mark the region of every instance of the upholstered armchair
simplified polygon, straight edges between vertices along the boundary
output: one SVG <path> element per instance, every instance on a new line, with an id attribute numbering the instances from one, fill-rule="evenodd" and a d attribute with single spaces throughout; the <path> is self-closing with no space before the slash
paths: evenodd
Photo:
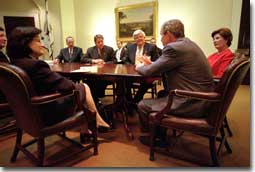
<path id="1" fill-rule="evenodd" d="M 246 58 L 238 58 L 229 65 L 224 74 L 215 88 L 214 92 L 198 92 L 183 90 L 174 90 L 170 91 L 168 103 L 166 107 L 159 112 L 150 113 L 149 117 L 150 129 L 150 160 L 154 160 L 155 144 L 155 136 L 156 128 L 159 126 L 175 130 L 179 130 L 196 134 L 208 137 L 210 150 L 213 166 L 220 166 L 218 156 L 221 149 L 222 145 L 224 145 L 229 153 L 233 152 L 232 151 L 226 139 L 223 124 L 226 114 L 234 96 L 238 88 L 245 76 L 249 68 L 250 64 L 249 60 Z M 173 96 L 187 97 L 197 99 L 207 100 L 210 104 L 207 113 L 204 118 L 188 118 L 175 116 L 167 113 L 171 107 Z M 216 140 L 220 140 L 220 144 L 218 148 L 216 146 Z M 220 133 L 220 138 L 218 137 L 218 133 Z"/>
<path id="2" fill-rule="evenodd" d="M 63 94 L 57 93 L 41 96 L 37 95 L 34 89 L 31 81 L 27 74 L 21 69 L 13 65 L 4 63 L 0 63 L 0 83 L 1 87 L 0 90 L 5 96 L 8 102 L 8 104 L 15 116 L 17 129 L 16 142 L 13 153 L 11 158 L 11 162 L 15 162 L 19 151 L 21 151 L 29 158 L 35 162 L 37 166 L 52 165 L 59 161 L 45 163 L 45 139 L 49 136 L 56 134 L 69 141 L 74 145 L 79 146 L 78 152 L 68 153 L 68 156 L 74 155 L 79 152 L 93 148 L 94 150 L 94 155 L 98 154 L 98 150 L 96 120 L 95 112 L 92 112 L 84 108 L 79 100 L 77 91 L 74 91 Z M 42 106 L 67 97 L 71 97 L 73 101 L 75 101 L 77 105 L 77 109 L 70 111 L 67 118 L 53 124 L 46 125 L 42 118 L 43 115 L 41 110 Z M 89 126 L 93 136 L 93 141 L 85 146 L 74 140 L 67 138 L 65 132 L 69 130 L 85 127 L 83 126 Z M 26 148 L 34 143 L 37 143 L 37 157 Z M 34 139 L 22 144 L 22 139 L 23 133 L 26 133 L 33 137 Z M 61 160 L 68 158 L 66 157 L 61 157 Z"/>

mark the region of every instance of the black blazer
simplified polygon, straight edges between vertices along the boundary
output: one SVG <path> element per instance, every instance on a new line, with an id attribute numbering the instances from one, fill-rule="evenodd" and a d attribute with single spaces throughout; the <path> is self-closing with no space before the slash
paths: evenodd
<path id="1" fill-rule="evenodd" d="M 103 51 L 103 57 L 101 58 L 98 52 L 98 50 L 96 46 L 91 47 L 87 49 L 86 55 L 84 57 L 81 61 L 85 63 L 92 63 L 92 59 L 102 59 L 106 62 L 113 62 L 115 61 L 114 52 L 113 48 L 109 46 L 105 45 L 104 44 Z"/>
<path id="2" fill-rule="evenodd" d="M 82 57 L 83 57 L 83 53 L 82 48 L 78 47 L 73 47 L 73 52 L 71 56 L 70 58 L 70 56 L 68 47 L 66 48 L 64 48 L 60 50 L 60 54 L 55 58 L 57 58 L 61 61 L 60 62 L 64 61 L 62 62 L 80 62 Z"/>
<path id="3" fill-rule="evenodd" d="M 9 62 L 5 54 L 1 51 L 0 52 L 0 62 L 9 63 Z M 2 103 L 6 102 L 6 101 L 5 97 L 1 91 L 0 94 L 0 103 Z"/>
<path id="4" fill-rule="evenodd" d="M 0 62 L 10 63 L 9 62 L 9 60 L 8 60 L 6 55 L 1 51 L 0 52 Z"/>
<path id="5" fill-rule="evenodd" d="M 135 64 L 135 59 L 136 55 L 137 45 L 136 43 L 130 45 L 129 46 L 128 44 L 127 49 L 124 60 L 125 60 L 125 63 L 131 64 Z M 154 44 L 146 43 L 144 45 L 143 54 L 145 54 L 149 56 L 151 56 L 151 61 L 154 61 L 158 59 L 159 55 L 157 49 L 157 48 Z"/>
<path id="6" fill-rule="evenodd" d="M 123 47 L 120 53 L 120 58 L 121 62 L 124 61 L 126 52 L 127 51 L 126 47 Z M 114 51 L 114 56 L 116 64 L 117 62 L 117 57 L 116 56 L 118 49 Z"/>
<path id="7" fill-rule="evenodd" d="M 83 84 L 75 84 L 70 80 L 51 70 L 48 64 L 42 60 L 38 60 L 27 57 L 23 57 L 25 58 L 12 59 L 12 63 L 17 66 L 23 69 L 29 76 L 33 84 L 35 90 L 38 95 L 43 95 L 58 92 L 62 93 L 71 91 L 75 89 L 79 91 L 83 95 L 80 95 L 80 100 L 85 94 L 85 90 Z M 40 108 L 43 115 L 42 116 L 43 121 L 47 124 L 52 124 L 58 121 L 65 119 L 69 115 L 75 110 L 75 105 L 71 98 L 65 98 L 65 99 L 54 102 L 44 105 L 40 105 Z"/>

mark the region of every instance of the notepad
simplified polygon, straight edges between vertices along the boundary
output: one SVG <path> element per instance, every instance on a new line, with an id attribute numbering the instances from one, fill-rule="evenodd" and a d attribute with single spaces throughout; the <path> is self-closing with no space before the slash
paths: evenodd
<path id="1" fill-rule="evenodd" d="M 84 66 L 80 67 L 80 69 L 74 70 L 71 72 L 89 72 L 96 73 L 98 71 L 98 67 L 96 66 Z"/>

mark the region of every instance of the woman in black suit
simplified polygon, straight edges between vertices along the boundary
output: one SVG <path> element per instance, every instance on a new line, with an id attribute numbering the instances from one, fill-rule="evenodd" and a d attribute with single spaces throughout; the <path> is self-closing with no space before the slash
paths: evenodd
<path id="1" fill-rule="evenodd" d="M 43 61 L 38 59 L 38 58 L 44 54 L 44 49 L 43 45 L 40 40 L 40 36 L 41 30 L 34 27 L 16 27 L 11 33 L 8 40 L 7 49 L 7 53 L 10 58 L 11 63 L 21 68 L 29 75 L 31 80 L 38 95 L 51 94 L 49 93 L 59 92 L 61 93 L 70 91 L 75 89 L 79 91 L 80 98 L 85 106 L 92 111 L 97 111 L 96 107 L 92 98 L 91 93 L 89 87 L 85 84 L 76 84 L 55 72 L 52 71 L 47 63 Z M 49 115 L 43 116 L 44 120 L 47 124 L 51 124 L 57 122 L 66 118 L 65 115 L 67 110 L 74 108 L 75 106 L 69 99 L 54 104 L 43 109 L 47 112 L 53 112 L 51 113 L 44 113 Z M 100 116 L 98 112 L 96 114 L 97 126 L 110 127 Z"/>

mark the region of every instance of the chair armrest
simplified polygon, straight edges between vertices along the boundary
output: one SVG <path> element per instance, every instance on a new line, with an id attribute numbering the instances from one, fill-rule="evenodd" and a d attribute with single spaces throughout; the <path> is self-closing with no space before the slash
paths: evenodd
<path id="1" fill-rule="evenodd" d="M 170 91 L 170 95 L 175 95 L 181 97 L 185 97 L 195 99 L 201 99 L 211 101 L 219 101 L 221 97 L 221 94 L 214 92 L 202 92 L 194 91 L 180 90 L 177 89 Z"/>
<path id="2" fill-rule="evenodd" d="M 55 93 L 47 95 L 39 96 L 35 96 L 31 98 L 31 103 L 34 105 L 47 104 L 45 103 L 53 102 L 57 100 L 62 99 L 66 97 L 69 97 L 74 95 L 74 91 L 72 89 L 72 92 L 64 93 Z"/>
<path id="3" fill-rule="evenodd" d="M 170 111 L 172 105 L 173 97 L 174 95 L 182 97 L 190 98 L 195 99 L 213 101 L 220 101 L 221 96 L 219 93 L 213 92 L 199 92 L 195 91 L 179 90 L 175 89 L 177 90 L 171 90 L 169 93 L 168 98 L 168 102 L 166 106 L 160 111 L 155 114 L 155 113 L 149 116 L 151 122 L 155 124 L 155 125 L 159 125 L 161 121 L 164 117 L 165 114 Z"/>

